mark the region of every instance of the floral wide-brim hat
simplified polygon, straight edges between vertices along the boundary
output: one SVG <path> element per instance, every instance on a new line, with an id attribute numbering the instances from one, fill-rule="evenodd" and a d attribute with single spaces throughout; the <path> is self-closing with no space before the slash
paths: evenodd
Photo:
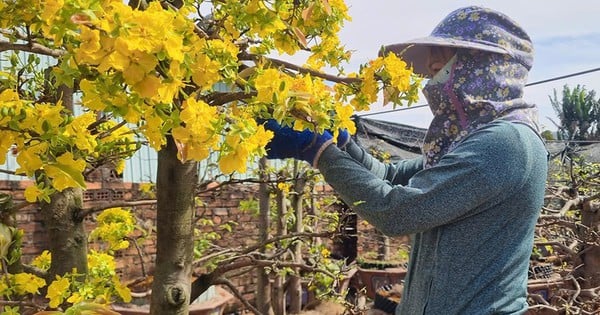
<path id="1" fill-rule="evenodd" d="M 533 47 L 530 37 L 516 22 L 504 14 L 493 10 L 476 6 L 469 6 L 452 12 L 437 25 L 429 36 L 389 45 L 383 47 L 380 55 L 394 53 L 411 65 L 415 73 L 428 76 L 427 63 L 428 50 L 430 46 L 441 46 L 476 50 L 509 55 L 528 69 L 533 65 Z"/>

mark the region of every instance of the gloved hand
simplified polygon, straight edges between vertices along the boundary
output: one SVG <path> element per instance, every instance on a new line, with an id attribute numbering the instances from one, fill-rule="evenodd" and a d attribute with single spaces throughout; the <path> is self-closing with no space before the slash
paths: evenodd
<path id="1" fill-rule="evenodd" d="M 267 158 L 274 159 L 293 158 L 309 162 L 315 168 L 316 164 L 321 153 L 327 146 L 333 142 L 333 137 L 331 133 L 326 131 L 322 134 L 317 134 L 307 129 L 300 131 L 293 130 L 292 127 L 282 126 L 274 120 L 270 119 L 265 124 L 265 129 L 270 130 L 274 132 L 274 137 L 266 147 L 267 151 Z"/>
<path id="2" fill-rule="evenodd" d="M 341 129 L 339 132 L 337 137 L 336 140 L 337 147 L 343 150 L 350 141 L 351 137 L 349 133 L 346 129 Z"/>

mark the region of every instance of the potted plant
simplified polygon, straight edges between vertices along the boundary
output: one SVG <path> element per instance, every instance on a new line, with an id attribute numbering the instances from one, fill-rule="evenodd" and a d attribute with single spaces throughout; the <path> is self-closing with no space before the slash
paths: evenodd
<path id="1" fill-rule="evenodd" d="M 366 294 L 369 298 L 374 299 L 376 294 L 376 290 L 384 286 L 401 283 L 406 275 L 406 269 L 403 262 L 397 261 L 372 260 L 368 259 L 359 259 L 357 261 L 358 271 L 357 273 L 363 286 L 366 288 Z"/>

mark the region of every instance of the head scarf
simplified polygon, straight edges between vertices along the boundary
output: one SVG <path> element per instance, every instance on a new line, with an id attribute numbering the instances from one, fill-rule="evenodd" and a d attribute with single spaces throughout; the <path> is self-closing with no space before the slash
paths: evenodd
<path id="1" fill-rule="evenodd" d="M 456 54 L 446 66 L 428 82 L 423 91 L 428 101 L 434 117 L 425 136 L 423 148 L 424 160 L 424 167 L 427 168 L 437 164 L 442 157 L 453 150 L 462 140 L 475 131 L 498 119 L 525 124 L 538 132 L 537 115 L 537 110 L 535 106 L 526 102 L 523 98 L 523 90 L 527 77 L 529 68 L 511 55 L 493 53 L 475 50 L 459 49 Z M 441 81 L 438 77 L 444 77 Z"/>
<path id="2" fill-rule="evenodd" d="M 457 53 L 445 67 L 429 81 L 423 90 L 434 116 L 424 140 L 423 151 L 425 168 L 436 165 L 443 156 L 453 150 L 462 140 L 475 131 L 498 119 L 525 124 L 538 132 L 536 107 L 523 99 L 523 91 L 527 76 L 533 62 L 533 46 L 527 33 L 514 21 L 502 13 L 489 9 L 476 6 L 470 6 L 453 11 L 437 25 L 429 36 L 384 47 L 383 53 L 390 51 L 397 54 L 413 65 L 415 73 L 427 75 L 427 54 L 430 46 L 452 47 L 457 49 Z"/>

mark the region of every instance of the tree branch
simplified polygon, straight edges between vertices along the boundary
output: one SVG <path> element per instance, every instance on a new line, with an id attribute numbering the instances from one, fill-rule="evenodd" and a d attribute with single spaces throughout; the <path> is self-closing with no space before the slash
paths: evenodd
<path id="1" fill-rule="evenodd" d="M 91 214 L 105 210 L 110 208 L 119 207 L 132 207 L 146 205 L 152 205 L 157 203 L 155 199 L 150 200 L 126 201 L 119 201 L 99 202 L 96 206 L 83 209 L 78 216 L 78 219 L 82 219 Z"/>
<path id="2" fill-rule="evenodd" d="M 216 106 L 226 104 L 234 101 L 247 99 L 256 96 L 258 92 L 251 92 L 247 93 L 245 92 L 213 92 L 206 96 L 201 98 L 208 104 L 212 106 Z"/>
<path id="3" fill-rule="evenodd" d="M 565 245 L 559 242 L 555 241 L 552 241 L 548 242 L 537 242 L 533 244 L 536 246 L 548 246 L 557 247 L 568 255 L 568 256 L 573 257 L 577 256 L 577 252 Z"/>
<path id="4" fill-rule="evenodd" d="M 260 311 L 248 302 L 234 284 L 226 278 L 221 277 L 217 279 L 216 279 L 214 283 L 223 285 L 227 286 L 241 303 L 255 314 L 261 314 Z"/>
<path id="5" fill-rule="evenodd" d="M 342 77 L 334 75 L 328 74 L 315 70 L 307 68 L 282 60 L 243 52 L 237 57 L 241 60 L 246 60 L 257 61 L 263 58 L 267 60 L 276 65 L 305 74 L 309 74 L 315 77 L 318 77 L 332 82 L 349 84 L 354 83 L 359 83 L 362 81 L 360 78 L 350 77 Z"/>
<path id="6" fill-rule="evenodd" d="M 66 54 L 66 51 L 58 49 L 54 49 L 41 45 L 37 43 L 31 43 L 21 44 L 13 43 L 6 41 L 0 41 L 0 52 L 13 50 L 18 51 L 29 52 L 58 58 Z"/>
<path id="7" fill-rule="evenodd" d="M 47 272 L 43 270 L 30 265 L 24 264 L 22 264 L 22 267 L 25 272 L 33 274 L 41 278 L 47 279 L 48 274 Z"/>

